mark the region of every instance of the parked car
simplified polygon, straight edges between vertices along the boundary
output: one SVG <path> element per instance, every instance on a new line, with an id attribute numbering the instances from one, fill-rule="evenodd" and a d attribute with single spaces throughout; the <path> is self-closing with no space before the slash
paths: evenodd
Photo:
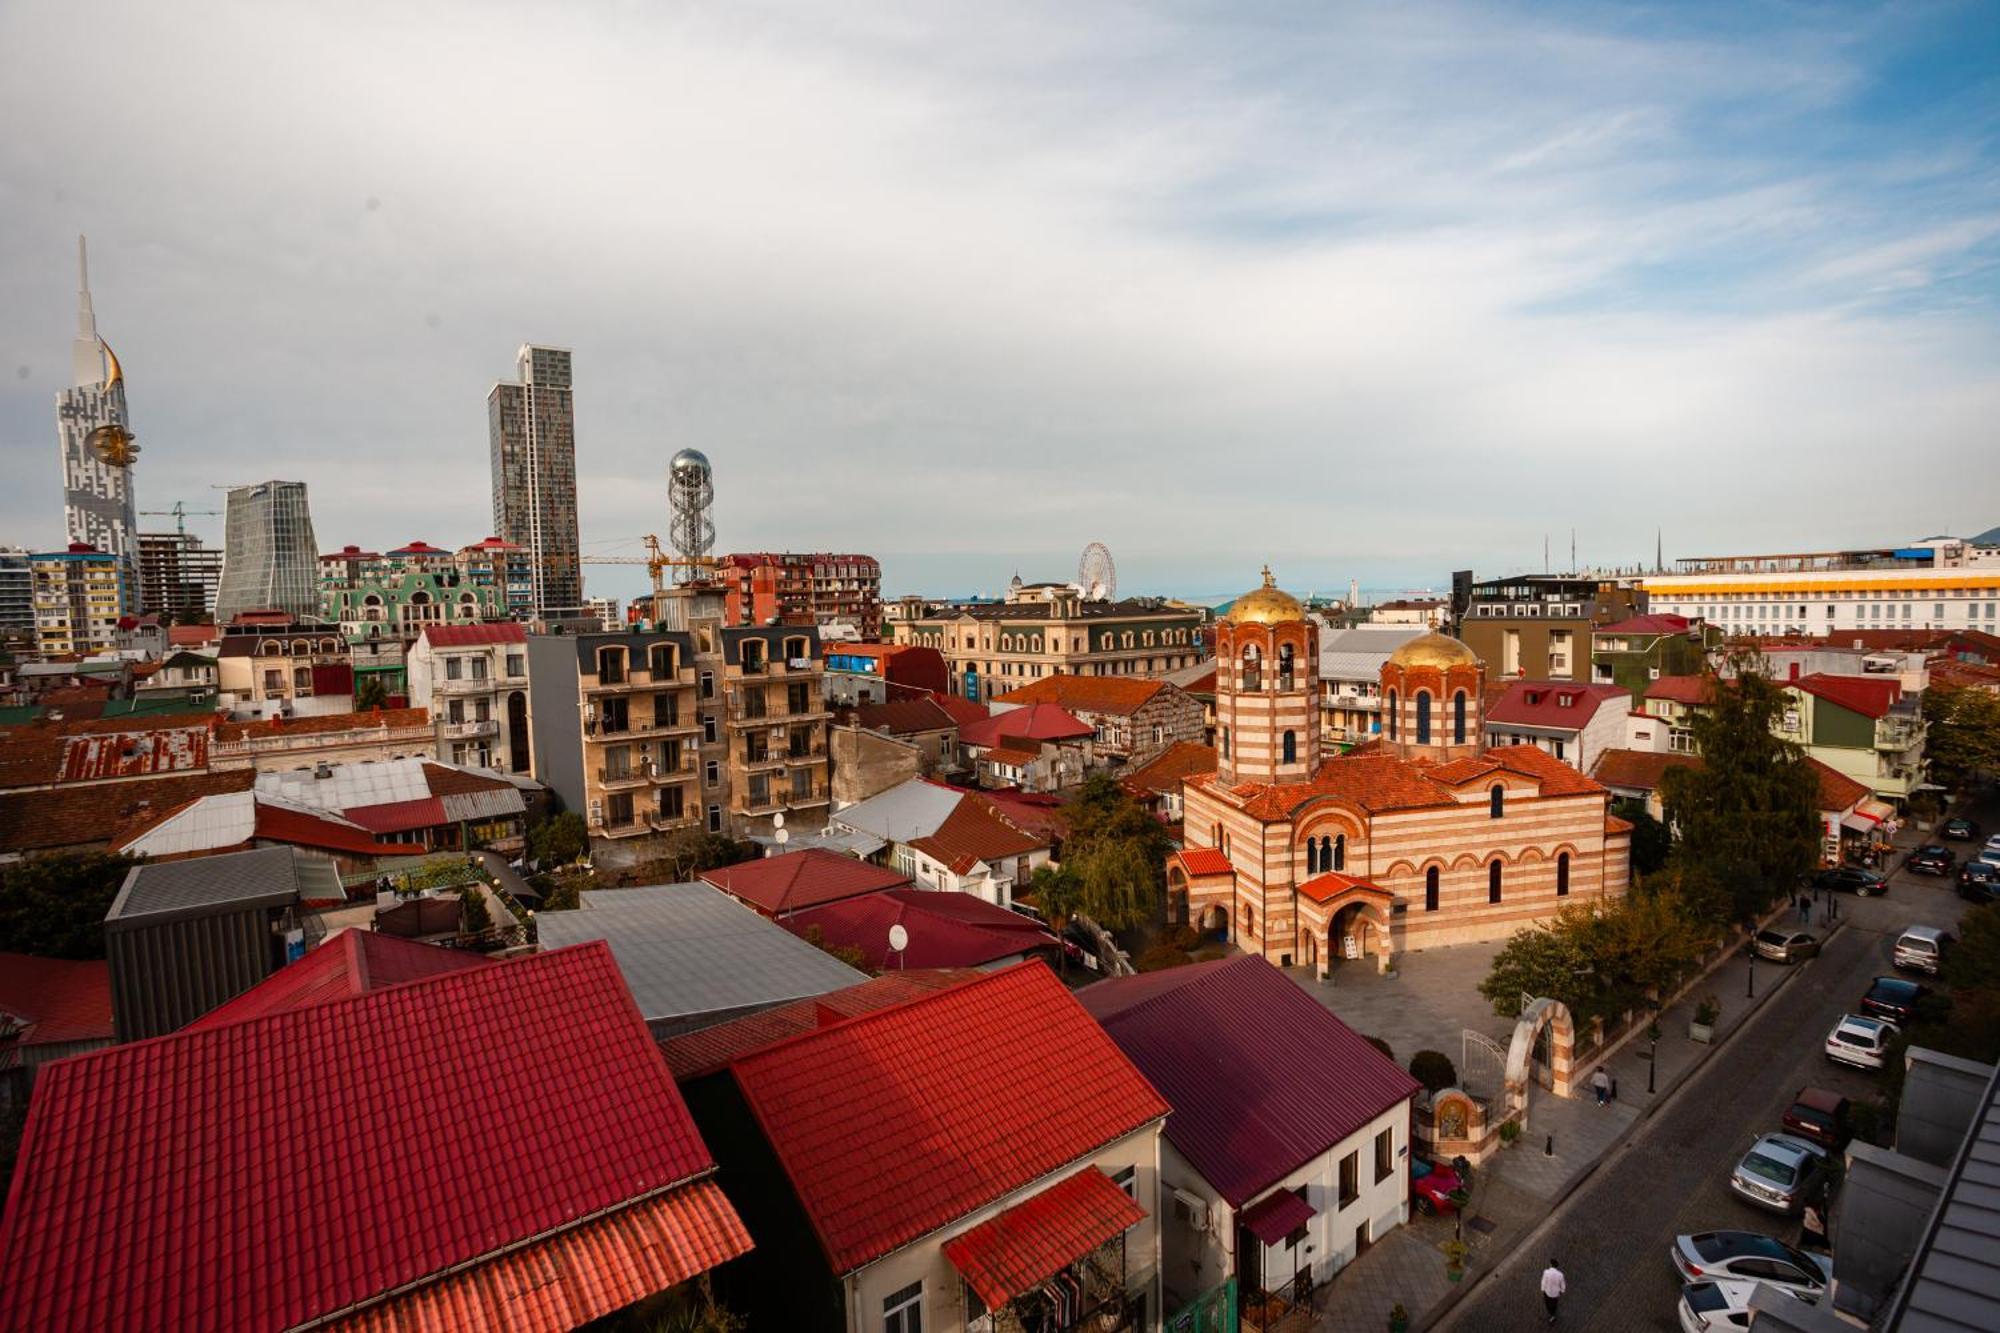
<path id="1" fill-rule="evenodd" d="M 1905 868 L 1913 872 L 1941 876 L 1950 874 L 1956 862 L 1956 855 L 1948 848 L 1934 844 L 1920 847 L 1907 858 Z"/>
<path id="2" fill-rule="evenodd" d="M 2000 868 L 2000 849 L 1989 848 L 1980 851 L 1973 860 L 1973 864 L 1981 864 Z"/>
<path id="3" fill-rule="evenodd" d="M 1815 1087 L 1806 1087 L 1799 1090 L 1793 1102 L 1782 1117 L 1783 1128 L 1789 1133 L 1812 1141 L 1832 1150 L 1839 1150 L 1851 1136 L 1848 1099 L 1835 1092 Z"/>
<path id="4" fill-rule="evenodd" d="M 2000 851 L 2000 834 L 1987 836 L 1982 847 L 1987 851 Z"/>
<path id="5" fill-rule="evenodd" d="M 1831 1259 L 1827 1256 L 1811 1255 L 1776 1238 L 1752 1232 L 1723 1230 L 1680 1235 L 1670 1251 L 1670 1259 L 1685 1282 L 1732 1280 L 1758 1281 L 1780 1288 L 1809 1301 L 1816 1301 L 1826 1290 L 1831 1272 Z"/>
<path id="6" fill-rule="evenodd" d="M 1847 1014 L 1840 1019 L 1825 1040 L 1824 1052 L 1828 1060 L 1862 1069 L 1879 1070 L 1882 1066 L 1887 1048 L 1900 1030 L 1896 1025 L 1883 1019 L 1864 1015 Z"/>
<path id="7" fill-rule="evenodd" d="M 1810 1140 L 1785 1134 L 1765 1134 L 1757 1137 L 1731 1174 L 1730 1186 L 1736 1193 L 1757 1206 L 1789 1215 L 1802 1211 L 1805 1201 L 1824 1179 L 1826 1150 Z"/>
<path id="8" fill-rule="evenodd" d="M 1861 897 L 1885 894 L 1889 885 L 1886 878 L 1878 872 L 1860 867 L 1844 866 L 1822 871 L 1813 880 L 1814 887 L 1831 892 L 1852 892 Z"/>
<path id="9" fill-rule="evenodd" d="M 1427 1214 L 1450 1214 L 1457 1206 L 1451 1196 L 1462 1188 L 1462 1181 L 1456 1172 L 1448 1166 L 1419 1158 L 1412 1154 L 1411 1189 L 1413 1202 L 1419 1212 Z"/>
<path id="10" fill-rule="evenodd" d="M 1933 926 L 1921 925 L 1908 927 L 1897 940 L 1893 953 L 1893 965 L 1899 969 L 1921 971 L 1933 976 L 1940 974 L 1943 959 L 1955 943 L 1955 936 L 1947 930 Z"/>
<path id="11" fill-rule="evenodd" d="M 1979 825 L 1969 819 L 1960 817 L 1947 820 L 1941 825 L 1940 834 L 1942 838 L 1952 841 L 1973 841 L 1978 839 L 1980 835 Z"/>
<path id="12" fill-rule="evenodd" d="M 1781 963 L 1792 963 L 1812 957 L 1819 952 L 1820 940 L 1810 932 L 1795 929 L 1769 928 L 1759 932 L 1755 938 L 1755 949 L 1758 957 Z"/>
<path id="13" fill-rule="evenodd" d="M 1919 1003 L 1931 993 L 1929 988 L 1903 978 L 1891 976 L 1877 976 L 1861 1000 L 1859 1007 L 1863 1013 L 1887 1019 L 1898 1024 L 1907 1024 L 1915 1017 Z"/>
<path id="14" fill-rule="evenodd" d="M 1975 903 L 1983 903 L 2000 899 L 2000 868 L 1981 861 L 1970 861 L 1961 866 L 1957 878 L 1957 891 L 1959 896 Z"/>
<path id="15" fill-rule="evenodd" d="M 1750 1299 L 1759 1286 L 1769 1286 L 1797 1299 L 1802 1299 L 1790 1289 L 1753 1280 L 1725 1280 L 1684 1283 L 1679 1304 L 1680 1325 L 1684 1333 L 1719 1333 L 1723 1330 L 1748 1329 L 1751 1320 Z"/>

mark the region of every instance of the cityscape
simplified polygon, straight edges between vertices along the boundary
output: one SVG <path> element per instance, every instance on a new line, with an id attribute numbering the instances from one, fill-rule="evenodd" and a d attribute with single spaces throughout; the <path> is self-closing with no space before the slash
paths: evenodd
<path id="1" fill-rule="evenodd" d="M 0 1330 L 571 1330 L 599 1333 L 1358 1333 L 1362 1330 L 1995 1330 L 2000 1306 L 2000 13 L 1943 0 L 1918 7 L 1376 5 L 1083 12 L 864 5 L 854 10 L 381 10 L 361 23 L 222 3 L 169 15 L 119 3 L 0 13 L 0 198 L 16 205 L 0 266 L 0 766 Z M 105 77 L 82 105 L 55 72 L 87 48 Z"/>

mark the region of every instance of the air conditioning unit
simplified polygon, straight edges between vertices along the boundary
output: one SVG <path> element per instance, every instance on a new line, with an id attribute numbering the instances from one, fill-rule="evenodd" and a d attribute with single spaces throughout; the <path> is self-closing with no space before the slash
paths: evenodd
<path id="1" fill-rule="evenodd" d="M 1198 1232 L 1206 1232 L 1211 1225 L 1206 1202 L 1198 1196 L 1193 1195 L 1176 1188 L 1172 1191 L 1176 1206 L 1176 1211 L 1186 1222 L 1189 1227 Z"/>

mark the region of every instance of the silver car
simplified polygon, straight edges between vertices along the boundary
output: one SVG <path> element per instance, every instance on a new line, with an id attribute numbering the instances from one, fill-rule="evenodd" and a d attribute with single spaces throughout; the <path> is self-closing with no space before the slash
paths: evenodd
<path id="1" fill-rule="evenodd" d="M 1736 1193 L 1757 1206 L 1791 1215 L 1802 1211 L 1805 1201 L 1823 1180 L 1826 1154 L 1822 1147 L 1803 1138 L 1777 1133 L 1758 1136 L 1732 1173 L 1729 1184 Z"/>
<path id="2" fill-rule="evenodd" d="M 1720 1331 L 1746 1329 L 1751 1326 L 1750 1301 L 1760 1286 L 1769 1286 L 1799 1300 L 1798 1293 L 1786 1288 L 1750 1280 L 1722 1280 L 1686 1283 L 1683 1287 L 1679 1310 L 1680 1325 L 1684 1333 L 1716 1333 Z"/>
<path id="3" fill-rule="evenodd" d="M 1800 930 L 1780 928 L 1768 928 L 1758 932 L 1755 938 L 1755 950 L 1759 958 L 1787 964 L 1816 956 L 1819 950 L 1819 939 L 1812 933 Z"/>
<path id="4" fill-rule="evenodd" d="M 1741 1231 L 1712 1231 L 1678 1236 L 1669 1259 L 1684 1282 L 1747 1280 L 1778 1286 L 1806 1300 L 1815 1302 L 1824 1294 L 1831 1277 L 1831 1258 L 1807 1253 L 1770 1236 Z"/>
<path id="5" fill-rule="evenodd" d="M 1882 1068 L 1888 1047 L 1898 1034 L 1898 1026 L 1883 1019 L 1864 1015 L 1848 1014 L 1843 1016 L 1826 1038 L 1824 1049 L 1827 1060 L 1863 1069 L 1878 1070 Z"/>

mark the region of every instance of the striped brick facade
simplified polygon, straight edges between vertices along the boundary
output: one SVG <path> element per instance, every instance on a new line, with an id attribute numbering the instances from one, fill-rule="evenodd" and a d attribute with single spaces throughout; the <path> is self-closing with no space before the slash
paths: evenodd
<path id="1" fill-rule="evenodd" d="M 1216 688 L 1218 769 L 1231 783 L 1303 781 L 1318 769 L 1320 758 L 1316 626 L 1302 620 L 1279 624 L 1219 622 L 1216 632 L 1217 676 Z"/>

